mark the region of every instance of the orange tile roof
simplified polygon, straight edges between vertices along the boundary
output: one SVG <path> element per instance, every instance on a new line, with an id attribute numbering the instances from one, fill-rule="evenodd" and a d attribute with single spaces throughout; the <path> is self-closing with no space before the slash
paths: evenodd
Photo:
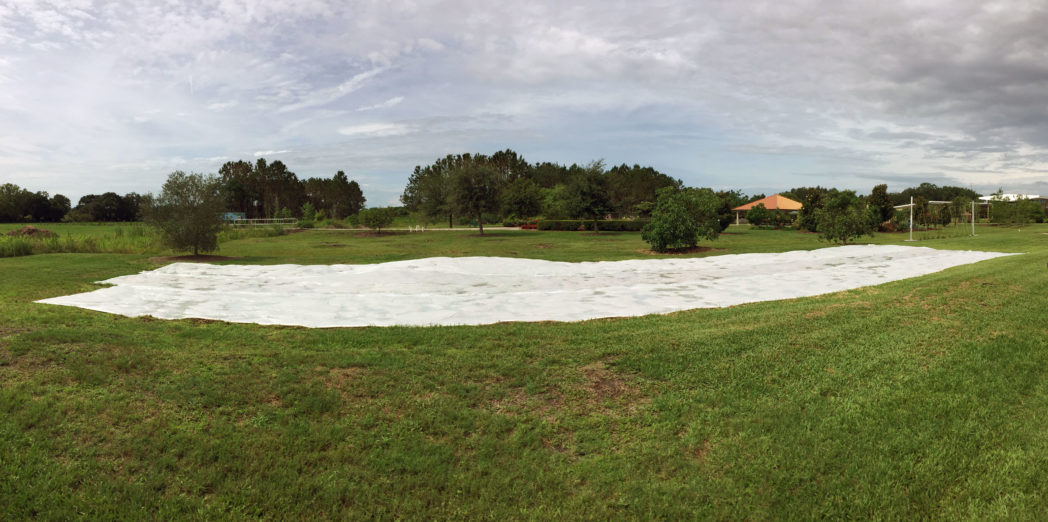
<path id="1" fill-rule="evenodd" d="M 736 211 L 749 210 L 756 205 L 764 203 L 765 208 L 771 210 L 798 210 L 802 208 L 802 204 L 798 202 L 782 196 L 778 194 L 775 194 L 731 209 Z"/>

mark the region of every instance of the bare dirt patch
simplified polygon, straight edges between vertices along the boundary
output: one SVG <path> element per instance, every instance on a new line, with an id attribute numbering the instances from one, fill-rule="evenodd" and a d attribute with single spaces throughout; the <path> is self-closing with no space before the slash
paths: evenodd
<path id="1" fill-rule="evenodd" d="M 535 244 L 535 248 L 541 249 L 545 249 L 552 248 L 552 244 L 545 243 Z"/>
<path id="2" fill-rule="evenodd" d="M 334 385 L 347 384 L 352 382 L 365 370 L 361 367 L 348 367 L 344 368 L 331 368 L 328 372 L 329 378 L 328 383 Z"/>
<path id="3" fill-rule="evenodd" d="M 231 260 L 240 259 L 240 257 L 235 257 L 215 255 L 183 255 L 181 256 L 170 256 L 150 257 L 149 261 L 156 263 L 177 262 L 202 262 L 206 263 L 211 262 L 227 261 Z"/>
<path id="4" fill-rule="evenodd" d="M 320 376 L 325 388 L 339 391 L 344 398 L 348 397 L 354 383 L 358 380 L 365 370 L 363 367 L 347 367 L 345 368 L 330 368 Z M 323 372 L 323 368 L 318 366 L 317 371 Z"/>
<path id="5" fill-rule="evenodd" d="M 547 449 L 562 454 L 574 457 L 573 453 L 563 442 L 552 438 L 544 437 L 542 440 L 543 446 Z M 571 431 L 566 434 L 571 436 Z"/>
<path id="6" fill-rule="evenodd" d="M 5 235 L 14 237 L 35 238 L 48 238 L 57 236 L 57 234 L 47 229 L 41 229 L 31 226 L 25 226 L 19 229 L 10 231 Z"/>
<path id="7" fill-rule="evenodd" d="M 523 388 L 516 388 L 508 391 L 504 397 L 491 401 L 490 406 L 495 412 L 512 417 L 516 416 L 518 413 L 535 415 L 550 423 L 557 423 L 555 413 L 564 409 L 564 397 L 558 390 L 551 390 L 539 395 L 528 395 Z"/>
<path id="8" fill-rule="evenodd" d="M 644 249 L 636 250 L 636 252 L 648 255 L 657 256 L 669 256 L 693 254 L 697 253 L 716 252 L 725 252 L 729 249 L 706 247 L 697 246 L 685 249 L 681 249 L 664 252 L 658 252 L 648 249 Z"/>
<path id="9" fill-rule="evenodd" d="M 369 238 L 393 236 L 406 234 L 406 232 L 394 231 L 361 231 L 353 233 L 353 237 Z"/>
<path id="10" fill-rule="evenodd" d="M 713 445 L 707 438 L 699 447 L 695 448 L 692 452 L 692 457 L 700 463 L 704 462 L 712 449 L 713 449 Z"/>
<path id="11" fill-rule="evenodd" d="M 638 395 L 638 391 L 635 387 L 627 383 L 622 377 L 608 369 L 607 365 L 601 360 L 579 369 L 588 382 L 586 386 L 587 391 L 598 401 L 610 400 L 614 401 L 626 396 Z"/>

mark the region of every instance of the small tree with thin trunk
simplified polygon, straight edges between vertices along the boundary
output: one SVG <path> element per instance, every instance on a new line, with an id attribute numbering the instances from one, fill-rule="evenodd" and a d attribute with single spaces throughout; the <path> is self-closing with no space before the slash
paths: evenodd
<path id="1" fill-rule="evenodd" d="M 394 217 L 392 209 L 385 207 L 371 208 L 362 209 L 359 213 L 359 221 L 366 227 L 380 233 L 382 228 L 388 227 L 393 223 Z"/>
<path id="2" fill-rule="evenodd" d="M 500 182 L 496 170 L 486 164 L 468 163 L 453 171 L 451 181 L 451 198 L 457 211 L 461 214 L 474 216 L 477 221 L 480 234 L 483 234 L 483 213 L 497 211 L 500 203 L 499 192 Z"/>
<path id="3" fill-rule="evenodd" d="M 202 252 L 210 252 L 218 249 L 218 234 L 223 225 L 221 214 L 225 206 L 221 183 L 218 177 L 193 173 L 187 174 L 181 171 L 171 173 L 163 186 L 159 196 L 145 198 L 145 210 L 146 221 L 158 230 L 163 243 L 176 251 L 192 251 L 194 256 Z"/>

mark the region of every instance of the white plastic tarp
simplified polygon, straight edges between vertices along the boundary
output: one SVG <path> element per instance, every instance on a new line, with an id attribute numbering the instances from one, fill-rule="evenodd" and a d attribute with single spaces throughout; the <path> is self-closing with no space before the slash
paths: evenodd
<path id="1" fill-rule="evenodd" d="M 989 252 L 939 250 L 923 247 L 862 245 L 778 253 L 574 263 L 499 257 L 429 258 L 367 265 L 225 265 L 174 263 L 158 269 L 101 281 L 112 286 L 91 292 L 37 301 L 136 317 L 149 316 L 165 319 L 197 318 L 261 324 L 330 327 L 409 325 L 471 325 L 510 321 L 572 321 L 608 317 L 635 316 L 817 295 L 913 277 L 1009 254 Z"/>

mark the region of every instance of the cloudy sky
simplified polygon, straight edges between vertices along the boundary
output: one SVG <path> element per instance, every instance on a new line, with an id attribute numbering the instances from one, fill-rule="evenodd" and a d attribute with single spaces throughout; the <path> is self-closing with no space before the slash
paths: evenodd
<path id="1" fill-rule="evenodd" d="M 250 0 L 124 2 L 116 0 L 0 0 L 0 181 L 77 198 L 85 193 L 156 191 L 171 170 L 214 173 L 225 160 L 281 159 L 301 177 L 330 176 L 340 168 L 361 184 L 371 205 L 394 204 L 413 168 L 449 153 L 516 150 L 529 161 L 635 163 L 650 165 L 691 185 L 770 192 L 814 184 L 867 191 L 880 182 L 895 191 L 925 181 L 991 190 L 1048 192 L 1048 12 L 1041 2 L 943 1 L 939 2 L 679 1 L 493 2 Z"/>

